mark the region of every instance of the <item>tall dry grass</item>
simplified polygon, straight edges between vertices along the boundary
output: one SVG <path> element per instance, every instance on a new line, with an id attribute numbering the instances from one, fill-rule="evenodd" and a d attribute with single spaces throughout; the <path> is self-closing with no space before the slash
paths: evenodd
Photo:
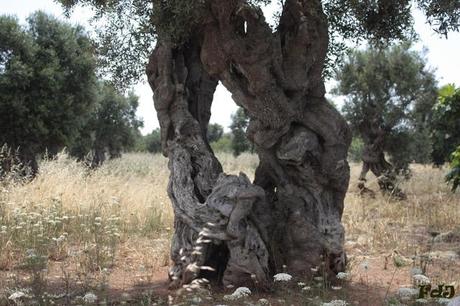
<path id="1" fill-rule="evenodd" d="M 160 155 L 136 153 L 125 154 L 121 159 L 111 160 L 95 171 L 91 171 L 62 152 L 55 159 L 43 161 L 40 166 L 40 173 L 32 182 L 24 184 L 10 184 L 2 188 L 0 195 L 0 226 L 6 226 L 16 220 L 18 212 L 31 213 L 40 211 L 58 203 L 62 214 L 69 216 L 81 216 L 96 215 L 105 219 L 112 217 L 119 218 L 119 234 L 128 236 L 133 234 L 151 236 L 172 227 L 173 214 L 166 191 L 169 172 L 167 165 L 167 159 Z M 401 180 L 401 187 L 408 195 L 407 201 L 396 201 L 379 193 L 375 199 L 359 196 L 356 186 L 360 168 L 360 164 L 351 164 L 351 177 L 349 191 L 345 200 L 345 209 L 343 219 L 348 239 L 358 239 L 362 233 L 366 233 L 366 243 L 374 250 L 407 247 L 409 242 L 402 242 L 401 236 L 407 233 L 393 229 L 403 226 L 406 230 L 424 224 L 434 231 L 445 231 L 453 229 L 460 224 L 459 195 L 451 193 L 444 181 L 445 170 L 421 165 L 412 165 L 413 177 L 409 181 Z M 227 173 L 237 174 L 242 171 L 252 178 L 258 162 L 257 155 L 243 154 L 236 158 L 227 153 L 221 153 L 218 157 Z M 369 187 L 378 192 L 376 180 L 370 176 Z M 69 229 L 78 233 L 77 229 Z"/>
<path id="2" fill-rule="evenodd" d="M 415 235 L 422 226 L 432 233 L 443 232 L 456 229 L 460 224 L 460 195 L 451 192 L 445 181 L 446 169 L 434 168 L 429 165 L 411 165 L 412 178 L 408 180 L 399 179 L 400 188 L 407 194 L 407 200 L 401 201 L 396 200 L 387 195 L 378 193 L 375 199 L 360 196 L 357 188 L 357 184 L 360 168 L 360 164 L 353 163 L 351 167 L 351 175 L 350 186 L 345 201 L 345 208 L 343 219 L 346 231 L 347 239 L 359 239 L 368 246 L 368 250 L 378 252 L 397 249 L 401 251 L 412 252 L 420 248 L 419 240 L 406 238 Z M 377 179 L 370 175 L 368 184 L 371 189 L 378 192 Z"/>
<path id="3" fill-rule="evenodd" d="M 148 229 L 152 222 L 151 218 L 155 216 L 159 219 L 157 226 L 171 224 L 172 214 L 168 201 L 166 190 L 168 172 L 166 159 L 159 155 L 137 154 L 126 154 L 123 159 L 109 161 L 95 171 L 91 171 L 65 154 L 59 154 L 56 159 L 43 161 L 40 166 L 40 171 L 38 175 L 31 183 L 8 186 L 3 194 L 2 199 L 6 206 L 6 220 L 10 218 L 14 209 L 20 207 L 27 211 L 37 206 L 49 205 L 54 200 L 58 200 L 66 212 L 71 215 L 79 215 L 97 211 L 103 217 L 108 217 L 115 214 L 123 217 L 123 225 L 125 230 L 144 228 Z"/>
<path id="4" fill-rule="evenodd" d="M 116 269 L 120 270 L 118 278 L 137 276 L 142 271 L 142 279 L 148 278 L 157 269 L 168 264 L 169 242 L 173 225 L 173 214 L 166 191 L 169 173 L 167 159 L 159 155 L 135 153 L 126 154 L 120 159 L 107 161 L 100 169 L 91 171 L 62 152 L 55 159 L 42 161 L 38 176 L 30 183 L 10 182 L 0 186 L 0 272 L 8 270 L 13 279 L 25 270 L 31 273 L 31 287 L 39 293 L 49 277 L 50 262 L 63 262 L 62 272 L 68 279 L 86 277 L 97 271 L 102 273 L 98 281 L 111 282 L 105 271 Z M 345 202 L 343 221 L 346 231 L 346 241 L 360 246 L 360 252 L 365 255 L 390 253 L 396 250 L 406 256 L 424 253 L 427 247 L 426 238 L 419 232 L 444 232 L 458 228 L 460 217 L 460 195 L 451 193 L 444 181 L 445 170 L 421 165 L 412 165 L 413 177 L 408 181 L 400 180 L 401 188 L 407 193 L 407 201 L 397 201 L 379 193 L 376 179 L 369 176 L 368 186 L 377 192 L 376 198 L 360 197 L 356 186 L 360 168 L 360 164 L 351 164 L 351 174 L 350 187 Z M 235 159 L 231 154 L 222 153 L 217 155 L 227 173 L 237 174 L 242 170 L 252 179 L 258 163 L 257 155 L 244 154 Z M 0 287 L 12 291 L 12 281 L 0 278 Z"/>
<path id="5" fill-rule="evenodd" d="M 109 160 L 101 167 L 93 171 L 69 157 L 63 152 L 53 159 L 41 161 L 40 172 L 32 182 L 11 181 L 3 184 L 0 190 L 0 242 L 7 246 L 0 249 L 0 269 L 13 267 L 19 259 L 24 259 L 28 250 L 40 249 L 43 254 L 52 258 L 61 257 L 67 252 L 85 247 L 89 243 L 97 247 L 102 241 L 105 248 L 114 248 L 116 239 L 131 250 L 138 244 L 152 248 L 147 242 L 153 240 L 160 241 L 158 249 L 145 255 L 159 260 L 149 265 L 157 265 L 167 263 L 168 253 L 168 241 L 173 223 L 173 214 L 166 191 L 168 182 L 169 171 L 167 165 L 167 159 L 160 155 L 144 154 L 125 154 L 122 159 Z M 257 163 L 257 156 L 244 154 L 235 159 L 229 154 L 218 155 L 228 172 L 236 174 L 242 170 L 252 177 Z M 61 242 L 65 237 L 65 244 L 57 250 L 48 246 L 55 241 Z"/>

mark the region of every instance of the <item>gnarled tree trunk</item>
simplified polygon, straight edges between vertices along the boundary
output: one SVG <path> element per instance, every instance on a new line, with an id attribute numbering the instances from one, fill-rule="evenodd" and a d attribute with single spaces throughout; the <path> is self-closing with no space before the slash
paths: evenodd
<path id="1" fill-rule="evenodd" d="M 154 92 L 154 101 L 160 123 L 164 154 L 168 156 L 171 174 L 168 190 L 175 213 L 175 231 L 172 242 L 171 255 L 173 266 L 169 271 L 173 286 L 185 284 L 200 276 L 221 278 L 224 284 L 269 286 L 272 274 L 281 270 L 283 264 L 289 273 L 308 276 L 312 273 L 311 268 L 322 266 L 326 273 L 334 274 L 345 269 L 346 258 L 343 248 L 344 231 L 341 222 L 343 203 L 349 180 L 349 169 L 346 159 L 351 136 L 348 127 L 338 112 L 326 102 L 322 73 L 328 42 L 327 24 L 320 1 L 305 1 L 289 0 L 285 3 L 278 30 L 274 34 L 264 19 L 262 12 L 243 1 L 213 0 L 209 4 L 203 27 L 183 45 L 174 47 L 161 37 L 147 67 L 149 82 Z M 243 173 L 238 176 L 224 174 L 206 139 L 206 129 L 209 119 L 213 93 L 217 84 L 220 79 L 237 104 L 246 109 L 250 117 L 248 137 L 254 144 L 260 160 L 253 184 Z M 205 267 L 211 267 L 213 271 L 209 273 Z"/>
<path id="2" fill-rule="evenodd" d="M 405 194 L 396 186 L 396 174 L 392 165 L 386 161 L 384 152 L 385 138 L 387 133 L 380 123 L 381 120 L 375 118 L 369 120 L 361 125 L 360 130 L 364 143 L 364 147 L 362 157 L 363 164 L 361 174 L 360 172 L 358 187 L 361 191 L 361 193 L 369 193 L 373 194 L 373 192 L 365 186 L 367 172 L 370 170 L 377 178 L 378 184 L 381 191 L 402 199 L 405 198 Z"/>

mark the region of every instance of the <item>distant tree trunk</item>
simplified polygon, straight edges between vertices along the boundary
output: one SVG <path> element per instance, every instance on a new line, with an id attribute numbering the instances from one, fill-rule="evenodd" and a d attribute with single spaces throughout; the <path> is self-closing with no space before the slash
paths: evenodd
<path id="1" fill-rule="evenodd" d="M 360 173 L 358 186 L 362 191 L 369 190 L 365 185 L 367 172 L 370 170 L 377 178 L 378 184 L 381 191 L 389 193 L 396 197 L 403 199 L 405 195 L 396 185 L 396 174 L 394 168 L 385 158 L 384 148 L 385 144 L 385 138 L 387 135 L 387 131 L 382 127 L 378 118 L 371 118 L 367 121 L 362 123 L 360 130 L 364 143 L 362 158 L 363 164 L 361 173 Z"/>
<path id="2" fill-rule="evenodd" d="M 109 147 L 109 159 L 115 159 L 120 158 L 122 157 L 121 150 L 118 148 L 114 148 L 110 146 Z"/>
<path id="3" fill-rule="evenodd" d="M 23 176 L 28 177 L 34 178 L 37 175 L 38 171 L 38 163 L 36 157 L 36 155 L 31 149 L 27 148 L 19 148 L 18 153 L 18 157 L 22 165 Z"/>
<path id="4" fill-rule="evenodd" d="M 38 172 L 38 163 L 36 157 L 36 155 L 31 148 L 25 148 L 18 146 L 12 145 L 14 146 L 10 147 L 5 142 L 0 148 L 0 180 L 9 174 L 12 174 L 17 177 L 33 179 Z"/>
<path id="5" fill-rule="evenodd" d="M 106 158 L 105 153 L 105 147 L 97 144 L 96 142 L 96 144 L 93 151 L 93 155 L 91 160 L 90 167 L 94 169 L 99 167 L 100 166 L 104 163 Z"/>
<path id="6" fill-rule="evenodd" d="M 326 100 L 322 73 L 328 42 L 327 22 L 319 1 L 286 0 L 278 31 L 274 34 L 258 10 L 242 1 L 212 0 L 205 27 L 182 46 L 173 48 L 161 37 L 150 59 L 147 71 L 160 124 L 164 154 L 169 157 L 170 181 L 168 189 L 175 215 L 175 232 L 172 240 L 171 255 L 174 264 L 170 271 L 173 286 L 184 284 L 200 276 L 221 278 L 224 284 L 270 286 L 272 275 L 286 266 L 287 272 L 301 276 L 312 275 L 311 268 L 320 267 L 331 276 L 345 269 L 346 257 L 343 249 L 344 231 L 341 221 L 343 202 L 349 180 L 349 169 L 346 159 L 351 137 L 348 127 L 342 117 Z M 206 127 L 209 120 L 212 97 L 219 78 L 237 103 L 249 113 L 248 137 L 254 144 L 260 160 L 253 184 L 244 174 L 225 176 L 206 139 Z M 210 266 L 215 271 L 207 272 L 203 266 Z"/>

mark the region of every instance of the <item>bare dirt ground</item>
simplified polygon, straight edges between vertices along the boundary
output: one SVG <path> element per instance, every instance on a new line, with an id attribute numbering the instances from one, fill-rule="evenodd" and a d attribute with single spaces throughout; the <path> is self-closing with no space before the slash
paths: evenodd
<path id="1" fill-rule="evenodd" d="M 94 292 L 107 300 L 108 304 L 140 304 L 148 300 L 155 301 L 168 301 L 168 296 L 175 296 L 177 292 L 168 290 L 167 266 L 158 267 L 144 266 L 144 254 L 138 253 L 142 250 L 124 246 L 117 257 L 116 262 L 106 277 L 104 272 L 96 272 L 91 275 L 77 275 L 76 270 L 72 268 L 72 262 L 68 260 L 50 262 L 47 273 L 47 292 L 57 295 L 67 292 L 71 295 L 83 295 L 89 291 Z M 387 254 L 369 254 L 361 244 L 347 242 L 347 249 L 351 262 L 349 272 L 352 276 L 350 280 L 345 282 L 340 292 L 328 289 L 326 293 L 322 293 L 327 300 L 344 299 L 352 305 L 385 305 L 384 300 L 396 294 L 400 287 L 412 287 L 411 271 L 413 267 L 412 260 L 407 257 L 407 265 L 397 268 L 393 262 L 395 254 L 391 252 Z M 458 280 L 460 276 L 460 263 L 455 248 L 459 248 L 459 244 L 453 243 L 436 243 L 430 248 L 433 255 L 426 272 L 431 278 L 433 283 L 448 279 L 457 279 L 456 286 L 456 292 L 460 292 Z M 27 287 L 32 281 L 30 273 L 15 269 L 10 271 L 0 271 L 0 288 L 5 286 L 20 288 Z M 262 297 L 269 299 L 272 305 L 287 305 L 279 299 L 286 300 L 284 291 L 277 293 L 258 293 L 250 299 L 255 302 Z M 225 294 L 231 291 L 220 288 L 214 288 L 216 300 L 201 305 L 217 305 L 218 300 Z M 299 297 L 298 301 L 290 300 L 290 305 L 309 305 L 305 299 Z M 64 299 L 56 299 L 57 304 L 66 304 Z M 426 231 L 426 240 L 432 239 Z M 67 276 L 62 272 L 66 270 Z M 295 282 L 293 286 L 295 292 Z"/>

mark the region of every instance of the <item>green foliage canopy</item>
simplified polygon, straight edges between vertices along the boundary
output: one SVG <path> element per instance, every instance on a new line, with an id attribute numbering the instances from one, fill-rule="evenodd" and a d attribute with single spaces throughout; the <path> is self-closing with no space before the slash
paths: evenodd
<path id="1" fill-rule="evenodd" d="M 81 27 L 69 25 L 41 12 L 37 12 L 29 17 L 27 26 L 21 26 L 16 18 L 8 16 L 0 16 L 0 143 L 6 143 L 13 148 L 20 147 L 20 153 L 25 161 L 34 163 L 35 155 L 46 150 L 53 152 L 72 143 L 78 132 L 79 128 L 92 108 L 95 92 L 95 71 L 96 63 L 91 42 Z"/>
<path id="2" fill-rule="evenodd" d="M 219 124 L 217 123 L 213 123 L 215 124 L 210 124 L 208 125 L 207 134 L 207 138 L 209 143 L 217 142 L 223 135 L 224 131 L 223 127 Z"/>
<path id="3" fill-rule="evenodd" d="M 154 130 L 149 134 L 143 137 L 144 145 L 144 150 L 145 150 L 151 153 L 159 153 L 162 151 L 161 142 L 161 136 L 160 131 L 158 128 Z"/>
<path id="4" fill-rule="evenodd" d="M 456 149 L 451 155 L 451 162 L 450 167 L 451 165 L 451 169 L 449 172 L 446 176 L 446 180 L 450 183 L 452 184 L 452 191 L 454 192 L 460 185 L 460 144 Z"/>
<path id="5" fill-rule="evenodd" d="M 364 145 L 363 140 L 359 137 L 353 137 L 350 146 L 348 154 L 349 159 L 354 162 L 359 162 L 361 161 Z"/>
<path id="6" fill-rule="evenodd" d="M 168 37 L 171 42 L 179 45 L 188 39 L 206 20 L 203 16 L 208 0 L 154 0 L 150 1 L 140 0 L 56 0 L 70 11 L 76 4 L 93 7 L 96 11 L 96 19 L 102 21 L 99 26 L 99 42 L 101 53 L 101 62 L 111 74 L 116 82 L 121 85 L 126 85 L 137 80 L 144 72 L 145 63 L 157 36 Z M 322 0 L 323 8 L 328 19 L 330 41 L 328 59 L 329 67 L 340 59 L 339 55 L 345 50 L 344 40 L 356 42 L 363 39 L 372 41 L 376 43 L 384 43 L 395 39 L 400 40 L 414 37 L 413 22 L 411 11 L 414 5 L 424 12 L 433 29 L 444 36 L 450 31 L 458 31 L 460 23 L 460 2 L 456 0 L 418 0 L 414 1 L 406 0 L 366 0 L 362 1 L 350 0 Z M 248 0 L 247 4 L 260 7 L 276 1 L 272 0 Z M 277 0 L 280 8 L 285 2 Z M 279 16 L 281 12 L 274 12 Z"/>
<path id="7" fill-rule="evenodd" d="M 230 153 L 233 151 L 232 147 L 232 143 L 233 135 L 230 133 L 224 133 L 223 135 L 218 141 L 210 143 L 211 147 L 214 152 L 223 152 Z"/>
<path id="8" fill-rule="evenodd" d="M 110 158 L 120 157 L 122 151 L 128 150 L 133 148 L 138 137 L 139 129 L 143 125 L 142 121 L 137 118 L 136 111 L 139 103 L 138 98 L 133 92 L 129 92 L 126 96 L 119 92 L 111 85 L 106 82 L 101 82 L 98 84 L 97 101 L 94 109 L 89 116 L 86 123 L 81 128 L 79 137 L 71 147 L 71 154 L 81 159 L 85 157 L 89 152 L 97 150 L 104 154 L 108 153 Z"/>
<path id="9" fill-rule="evenodd" d="M 238 108 L 238 110 L 231 116 L 232 122 L 230 126 L 233 135 L 232 142 L 232 146 L 233 154 L 236 156 L 240 155 L 243 152 L 247 151 L 251 148 L 251 144 L 246 136 L 246 130 L 248 126 L 249 122 L 249 117 L 245 112 L 243 108 Z"/>
<path id="10" fill-rule="evenodd" d="M 385 149 L 392 157 L 392 161 L 397 169 L 403 169 L 418 154 L 417 158 L 426 161 L 429 156 L 429 149 L 425 150 L 424 154 L 420 154 L 420 148 L 431 148 L 427 131 L 429 110 L 436 102 L 436 80 L 433 72 L 426 68 L 425 59 L 418 53 L 412 50 L 409 41 L 387 49 L 371 48 L 364 50 L 355 50 L 350 52 L 341 70 L 337 72 L 338 85 L 333 92 L 346 96 L 343 112 L 346 118 L 355 134 L 363 138 L 364 142 L 370 142 L 369 135 L 369 125 L 374 121 L 386 134 Z"/>
<path id="11" fill-rule="evenodd" d="M 433 117 L 431 127 L 431 135 L 433 143 L 433 150 L 432 154 L 433 160 L 436 165 L 440 165 L 449 160 L 450 155 L 460 143 L 460 88 L 456 88 L 454 84 L 449 84 L 442 87 L 439 91 L 439 100 L 433 108 Z"/>

